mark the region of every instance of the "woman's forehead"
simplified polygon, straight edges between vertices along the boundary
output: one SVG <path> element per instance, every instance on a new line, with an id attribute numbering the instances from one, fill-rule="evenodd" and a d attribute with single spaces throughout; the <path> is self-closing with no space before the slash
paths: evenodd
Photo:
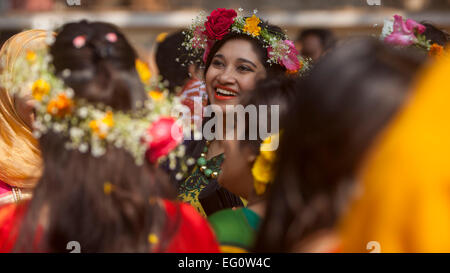
<path id="1" fill-rule="evenodd" d="M 216 56 L 220 55 L 228 59 L 246 59 L 255 62 L 261 63 L 259 59 L 258 54 L 255 50 L 252 43 L 250 41 L 243 39 L 234 39 L 228 41 L 224 43 L 220 49 L 216 52 Z"/>

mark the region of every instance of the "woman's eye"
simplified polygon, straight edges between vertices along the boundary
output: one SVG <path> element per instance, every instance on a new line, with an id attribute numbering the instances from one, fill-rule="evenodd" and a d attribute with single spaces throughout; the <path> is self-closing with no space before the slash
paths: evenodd
<path id="1" fill-rule="evenodd" d="M 212 64 L 215 66 L 220 67 L 224 65 L 221 61 L 217 60 L 213 60 Z"/>
<path id="2" fill-rule="evenodd" d="M 254 71 L 249 67 L 244 65 L 240 65 L 239 67 L 238 65 L 238 70 L 241 71 Z"/>

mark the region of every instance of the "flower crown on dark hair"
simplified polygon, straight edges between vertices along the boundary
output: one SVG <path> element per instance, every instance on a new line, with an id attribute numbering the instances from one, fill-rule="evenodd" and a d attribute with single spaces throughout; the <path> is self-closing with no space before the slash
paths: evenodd
<path id="1" fill-rule="evenodd" d="M 268 63 L 273 64 L 278 64 L 286 68 L 287 72 L 290 74 L 301 72 L 308 68 L 308 62 L 301 58 L 296 49 L 293 42 L 283 33 L 276 33 L 272 31 L 256 16 L 257 10 L 254 10 L 254 14 L 250 17 L 245 17 L 239 14 L 234 9 L 228 9 L 218 8 L 211 13 L 207 18 L 202 11 L 194 20 L 187 30 L 182 33 L 187 37 L 182 45 L 189 51 L 193 51 L 195 56 L 203 51 L 203 61 L 205 64 L 209 53 L 215 42 L 221 40 L 230 32 L 246 34 L 261 41 L 267 49 Z M 238 9 L 240 14 L 243 9 Z"/>
<path id="2" fill-rule="evenodd" d="M 136 60 L 137 69 L 149 96 L 147 100 L 139 102 L 140 107 L 132 113 L 117 111 L 101 103 L 95 104 L 80 98 L 76 98 L 73 90 L 65 85 L 64 81 L 54 74 L 54 68 L 51 63 L 51 57 L 47 50 L 40 51 L 28 51 L 25 56 L 18 58 L 15 71 L 5 72 L 0 75 L 0 84 L 12 94 L 22 95 L 31 92 L 35 101 L 36 119 L 33 125 L 33 135 L 37 138 L 50 132 L 56 133 L 68 137 L 64 147 L 69 150 L 77 150 L 82 153 L 90 152 L 93 157 L 100 157 L 105 154 L 109 145 L 126 150 L 133 156 L 137 165 L 143 164 L 146 157 L 152 164 L 167 156 L 170 162 L 176 162 L 176 157 L 184 157 L 184 146 L 180 144 L 183 136 L 182 127 L 176 123 L 178 117 L 172 110 L 180 104 L 180 99 L 168 96 L 167 92 L 157 94 L 151 88 L 150 73 L 143 68 L 143 61 Z M 84 36 L 78 36 L 73 39 L 73 45 L 83 47 Z M 70 77 L 71 70 L 66 69 L 61 73 L 63 78 Z M 111 42 L 115 42 L 114 35 L 109 35 Z"/>
<path id="3" fill-rule="evenodd" d="M 411 19 L 403 19 L 403 17 L 399 15 L 394 15 L 394 19 L 386 20 L 384 21 L 384 25 L 382 31 L 381 38 L 385 43 L 396 46 L 404 47 L 413 45 L 424 50 L 428 51 L 430 56 L 440 56 L 444 55 L 444 47 L 429 40 L 426 37 L 423 33 L 425 32 L 426 28 L 425 26 Z"/>

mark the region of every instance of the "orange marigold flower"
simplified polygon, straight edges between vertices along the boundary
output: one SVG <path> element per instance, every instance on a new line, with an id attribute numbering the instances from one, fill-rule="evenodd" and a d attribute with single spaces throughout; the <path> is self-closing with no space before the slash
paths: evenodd
<path id="1" fill-rule="evenodd" d="M 286 74 L 289 75 L 294 75 L 298 73 L 298 70 L 286 70 Z"/>
<path id="2" fill-rule="evenodd" d="M 440 45 L 436 43 L 435 43 L 433 44 L 432 44 L 429 50 L 429 56 L 435 56 L 437 57 L 442 56 L 443 52 L 443 47 Z"/>
<path id="3" fill-rule="evenodd" d="M 73 101 L 67 97 L 66 93 L 62 93 L 57 96 L 57 97 L 52 99 L 47 106 L 47 112 L 52 115 L 54 116 L 63 117 L 71 113 L 72 111 L 73 105 Z"/>

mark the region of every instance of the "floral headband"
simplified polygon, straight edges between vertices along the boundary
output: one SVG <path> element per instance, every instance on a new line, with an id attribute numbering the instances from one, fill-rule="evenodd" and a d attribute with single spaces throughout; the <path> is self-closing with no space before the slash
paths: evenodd
<path id="1" fill-rule="evenodd" d="M 31 89 L 35 102 L 36 118 L 33 133 L 37 139 L 50 131 L 63 135 L 68 138 L 64 148 L 71 150 L 77 150 L 85 154 L 89 149 L 92 156 L 99 157 L 105 154 L 108 145 L 113 145 L 118 148 L 123 148 L 131 154 L 138 165 L 143 164 L 145 158 L 154 163 L 166 155 L 172 160 L 184 156 L 184 146 L 178 146 L 182 139 L 182 131 L 181 126 L 175 126 L 176 130 L 172 130 L 176 120 L 171 111 L 173 107 L 179 103 L 176 98 L 168 97 L 167 93 L 153 94 L 148 83 L 150 72 L 145 70 L 143 61 L 136 61 L 137 69 L 149 94 L 149 99 L 142 103 L 141 107 L 132 114 L 114 110 L 101 104 L 92 104 L 83 99 L 74 99 L 74 90 L 65 86 L 63 80 L 54 74 L 54 68 L 50 63 L 51 57 L 46 50 L 37 52 L 29 51 L 24 57 L 17 59 L 16 68 L 12 73 L 5 72 L 0 75 L 0 82 L 10 93 L 26 94 Z M 62 78 L 70 76 L 71 71 L 67 69 L 62 72 Z M 80 38 L 74 38 L 74 46 L 81 44 Z M 113 41 L 115 37 L 110 37 Z"/>
<path id="2" fill-rule="evenodd" d="M 418 23 L 412 19 L 408 19 L 404 20 L 401 15 L 394 15 L 394 18 L 389 20 L 385 20 L 382 32 L 381 37 L 386 43 L 397 46 L 409 46 L 414 45 L 429 52 L 429 56 L 442 56 L 444 49 L 441 45 L 434 43 L 427 39 L 423 34 L 427 28 L 423 25 Z"/>
<path id="3" fill-rule="evenodd" d="M 301 72 L 308 68 L 308 64 L 298 53 L 292 41 L 287 39 L 286 34 L 276 33 L 272 32 L 261 24 L 261 20 L 256 16 L 257 10 L 254 10 L 254 14 L 250 17 L 244 17 L 232 9 L 217 8 L 207 18 L 202 11 L 193 21 L 188 30 L 183 32 L 186 38 L 182 45 L 189 51 L 194 52 L 194 55 L 203 53 L 203 61 L 205 64 L 209 53 L 215 42 L 221 40 L 227 34 L 231 32 L 246 34 L 263 42 L 267 50 L 269 64 L 278 64 L 286 68 L 287 72 L 290 74 Z M 238 9 L 240 14 L 243 9 Z"/>

